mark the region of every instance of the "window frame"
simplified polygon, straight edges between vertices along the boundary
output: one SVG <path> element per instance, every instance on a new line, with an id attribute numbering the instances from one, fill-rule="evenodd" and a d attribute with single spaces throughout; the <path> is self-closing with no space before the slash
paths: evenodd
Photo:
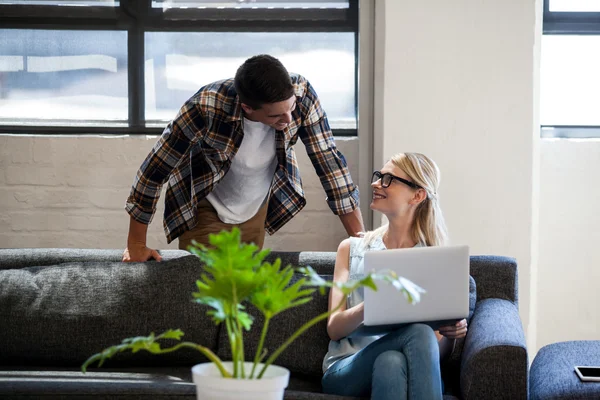
<path id="1" fill-rule="evenodd" d="M 294 8 L 265 9 L 197 8 L 178 9 L 172 8 L 165 9 L 152 7 L 152 0 L 120 0 L 119 5 L 114 7 L 100 6 L 76 7 L 72 6 L 32 5 L 13 4 L 0 6 L 0 26 L 4 29 L 88 30 L 89 31 L 118 30 L 127 31 L 128 95 L 128 126 L 112 126 L 108 123 L 96 126 L 24 124 L 10 125 L 0 125 L 0 134 L 73 134 L 160 135 L 164 128 L 145 126 L 145 84 L 144 77 L 145 43 L 144 38 L 146 32 L 348 32 L 354 32 L 355 58 L 355 97 L 354 101 L 358 128 L 358 71 L 359 53 L 358 30 L 359 0 L 349 0 L 349 8 L 310 9 Z M 332 129 L 335 136 L 357 136 L 358 129 Z"/>
<path id="2" fill-rule="evenodd" d="M 596 35 L 600 36 L 600 12 L 592 12 L 550 11 L 550 0 L 544 0 L 543 5 L 543 24 L 542 35 Z M 541 124 L 541 138 L 600 138 L 600 126 L 596 125 L 545 125 Z"/>

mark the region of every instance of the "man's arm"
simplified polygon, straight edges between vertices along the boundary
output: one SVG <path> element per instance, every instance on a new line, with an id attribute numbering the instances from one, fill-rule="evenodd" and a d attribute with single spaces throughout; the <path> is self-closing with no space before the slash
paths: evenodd
<path id="1" fill-rule="evenodd" d="M 123 261 L 146 261 L 152 257 L 159 261 L 161 258 L 156 251 L 146 247 L 147 228 L 153 217 L 160 194 L 162 186 L 167 180 L 172 172 L 189 152 L 190 147 L 197 141 L 204 124 L 198 105 L 191 103 L 186 103 L 181 109 L 176 118 L 167 126 L 138 171 L 125 207 L 130 216 L 129 231 L 126 248 L 123 255 Z"/>
<path id="2" fill-rule="evenodd" d="M 347 232 L 351 236 L 357 236 L 357 232 L 364 232 L 364 226 L 359 208 L 359 192 L 350 175 L 345 158 L 337 148 L 325 113 L 321 107 L 320 102 L 316 93 L 308 81 L 306 81 L 306 91 L 300 105 L 303 109 L 303 126 L 299 133 L 300 138 L 304 144 L 317 174 L 326 193 L 328 204 L 334 214 L 338 215 Z"/>
<path id="3" fill-rule="evenodd" d="M 364 226 L 363 224 L 362 215 L 359 208 L 355 208 L 352 212 L 346 214 L 338 215 L 341 221 L 349 236 L 359 236 L 359 233 L 365 232 Z"/>

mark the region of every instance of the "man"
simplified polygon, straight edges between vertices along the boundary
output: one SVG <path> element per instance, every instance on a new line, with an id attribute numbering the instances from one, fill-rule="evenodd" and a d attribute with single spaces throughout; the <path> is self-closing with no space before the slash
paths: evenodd
<path id="1" fill-rule="evenodd" d="M 147 228 L 152 219 L 162 186 L 168 179 L 165 202 L 164 227 L 168 243 L 179 237 L 179 249 L 186 249 L 192 239 L 208 244 L 208 234 L 238 226 L 242 233 L 242 242 L 253 242 L 262 248 L 266 231 L 273 234 L 303 208 L 306 203 L 293 145 L 301 139 L 325 190 L 329 207 L 339 217 L 349 235 L 354 236 L 364 230 L 359 204 L 359 192 L 352 180 L 344 157 L 337 149 L 325 113 L 313 88 L 303 76 L 289 73 L 275 57 L 259 55 L 246 60 L 239 68 L 234 79 L 215 82 L 202 88 L 184 104 L 176 117 L 167 127 L 139 169 L 125 207 L 130 216 L 129 234 L 122 261 L 145 261 L 151 258 L 162 259 L 157 251 L 146 247 Z"/>

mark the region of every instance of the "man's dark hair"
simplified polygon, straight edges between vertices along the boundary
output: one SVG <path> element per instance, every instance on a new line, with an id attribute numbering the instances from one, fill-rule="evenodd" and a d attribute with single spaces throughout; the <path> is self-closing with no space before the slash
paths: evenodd
<path id="1" fill-rule="evenodd" d="M 264 103 L 273 103 L 288 100 L 294 93 L 293 86 L 288 72 L 281 62 L 276 58 L 269 55 L 262 54 L 247 59 L 237 70 L 234 81 L 234 85 L 241 102 L 255 109 L 260 109 Z"/>

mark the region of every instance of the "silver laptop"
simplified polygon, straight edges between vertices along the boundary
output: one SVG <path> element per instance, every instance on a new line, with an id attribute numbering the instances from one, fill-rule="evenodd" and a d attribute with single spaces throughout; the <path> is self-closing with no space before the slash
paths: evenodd
<path id="1" fill-rule="evenodd" d="M 364 271 L 374 271 L 393 270 L 400 276 L 412 281 L 427 292 L 421 295 L 421 302 L 411 306 L 402 293 L 386 282 L 377 282 L 377 292 L 365 287 L 364 294 L 364 326 L 392 326 L 400 324 L 421 322 L 428 323 L 435 329 L 467 317 L 469 312 L 469 246 L 443 246 L 439 247 L 421 247 L 365 252 Z"/>

